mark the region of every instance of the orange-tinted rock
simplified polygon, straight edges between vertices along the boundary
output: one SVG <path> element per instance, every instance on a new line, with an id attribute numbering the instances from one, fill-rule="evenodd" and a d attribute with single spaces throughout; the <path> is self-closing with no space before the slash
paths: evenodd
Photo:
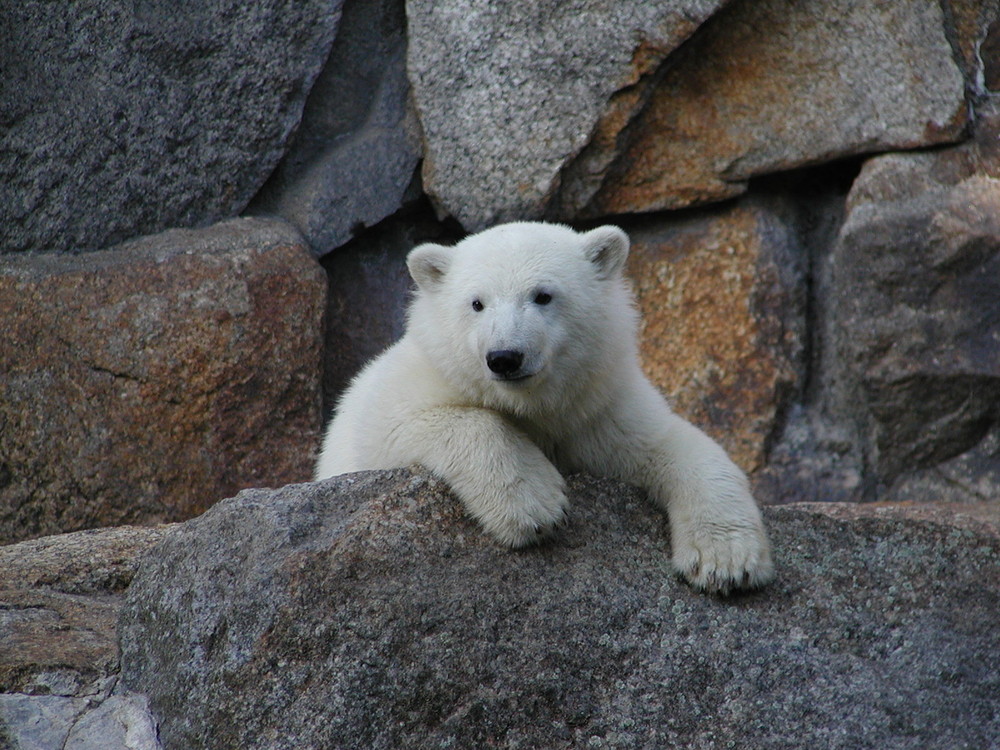
<path id="1" fill-rule="evenodd" d="M 978 97 L 985 93 L 1000 91 L 1000 10 L 995 1 L 985 2 L 981 0 L 949 0 L 946 4 L 949 21 L 952 27 L 952 40 L 970 87 Z"/>
<path id="2" fill-rule="evenodd" d="M 200 230 L 175 230 L 90 254 L 7 256 L 0 258 L 0 303 L 5 331 L 0 362 L 0 539 L 9 541 L 61 531 L 125 523 L 148 523 L 187 518 L 243 488 L 309 479 L 320 422 L 320 361 L 326 278 L 297 233 L 287 223 L 244 218 Z"/>
<path id="3" fill-rule="evenodd" d="M 582 215 L 591 216 L 684 207 L 742 194 L 750 177 L 852 155 L 953 141 L 961 136 L 966 119 L 962 74 L 953 60 L 940 9 L 935 3 L 899 3 L 760 0 L 735 3 L 715 17 L 666 63 L 670 66 L 647 108 L 630 127 L 630 138 L 590 205 L 576 203 Z"/>
<path id="4" fill-rule="evenodd" d="M 631 88 L 643 74 L 656 69 L 659 63 L 727 0 L 636 0 L 565 2 L 530 0 L 471 4 L 462 0 L 411 0 L 406 4 L 408 33 L 407 70 L 423 135 L 422 181 L 440 216 L 453 215 L 468 231 L 478 231 L 498 222 L 545 216 L 560 182 L 560 171 L 586 147 L 596 128 L 602 139 L 615 131 L 630 97 L 621 90 Z"/>
<path id="5" fill-rule="evenodd" d="M 803 345 L 803 294 L 790 234 L 776 216 L 757 206 L 741 204 L 732 209 L 634 230 L 629 266 L 643 317 L 641 346 L 644 368 L 653 381 L 671 400 L 675 410 L 719 440 L 742 469 L 752 473 L 762 467 L 770 439 L 787 400 L 800 384 L 798 372 Z"/>

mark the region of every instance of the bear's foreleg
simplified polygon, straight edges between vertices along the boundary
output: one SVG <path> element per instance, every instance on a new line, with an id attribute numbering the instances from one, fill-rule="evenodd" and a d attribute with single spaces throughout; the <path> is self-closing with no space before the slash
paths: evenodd
<path id="1" fill-rule="evenodd" d="M 772 579 L 774 574 L 770 546 L 760 513 L 745 476 L 715 441 L 673 412 L 659 394 L 647 383 L 641 382 L 627 391 L 631 396 L 611 406 L 605 419 L 595 421 L 593 431 L 585 431 L 573 442 L 577 466 L 591 472 L 611 476 L 642 487 L 669 516 L 673 564 L 678 573 L 698 589 L 724 594 L 733 590 L 759 587 Z"/>
<path id="2" fill-rule="evenodd" d="M 393 442 L 403 441 L 414 462 L 421 464 L 448 483 L 470 513 L 492 537 L 506 546 L 521 547 L 540 541 L 564 521 L 567 502 L 563 477 L 538 447 L 522 432 L 496 412 L 476 407 L 435 407 L 410 415 L 393 436 Z"/>
<path id="3" fill-rule="evenodd" d="M 725 594 L 735 589 L 751 589 L 767 584 L 774 576 L 770 546 L 759 509 L 751 494 L 746 476 L 729 458 L 723 449 L 703 432 L 678 416 L 671 414 L 655 460 L 649 468 L 648 488 L 653 498 L 667 510 L 670 522 L 673 562 L 675 569 L 695 587 L 706 591 Z"/>

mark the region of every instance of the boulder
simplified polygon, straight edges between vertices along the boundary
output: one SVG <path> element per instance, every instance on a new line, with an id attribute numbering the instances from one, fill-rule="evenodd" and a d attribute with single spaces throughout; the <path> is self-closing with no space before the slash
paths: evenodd
<path id="1" fill-rule="evenodd" d="M 0 547 L 0 697 L 0 747 L 21 750 L 57 748 L 117 750 L 154 750 L 158 745 L 154 721 L 142 695 L 109 696 L 119 670 L 116 625 L 125 590 L 138 566 L 138 557 L 162 538 L 167 528 L 122 527 L 78 532 L 42 538 Z"/>
<path id="2" fill-rule="evenodd" d="M 124 592 L 138 567 L 138 557 L 162 538 L 167 527 L 123 527 L 83 531 L 35 539 L 0 547 L 0 607 L 5 614 L 0 622 L 0 692 L 82 697 L 92 690 L 92 686 L 116 674 L 118 665 L 116 623 Z"/>
<path id="3" fill-rule="evenodd" d="M 126 523 L 150 523 L 187 518 L 242 487 L 281 484 L 309 477 L 320 426 L 320 375 L 325 276 L 294 229 L 277 220 L 245 219 L 225 222 L 203 230 L 174 230 L 83 256 L 51 254 L 11 255 L 0 257 L 0 309 L 5 310 L 5 344 L 0 350 L 0 527 L 0 539 L 9 541 L 61 531 Z"/>
<path id="4" fill-rule="evenodd" d="M 278 163 L 300 118 L 305 99 L 333 41 L 342 0 L 262 0 L 252 3 L 224 0 L 186 4 L 180 13 L 172 0 L 84 0 L 68 15 L 62 6 L 45 3 L 6 3 L 0 11 L 0 52 L 4 73 L 0 80 L 0 251 L 92 250 L 171 227 L 204 225 L 241 211 Z"/>
<path id="5" fill-rule="evenodd" d="M 145 697 L 129 694 L 118 696 L 101 696 L 74 698 L 53 695 L 35 696 L 19 694 L 0 694 L 0 746 L 7 750 L 154 750 L 163 750 L 157 735 L 155 720 L 149 710 Z"/>
<path id="6" fill-rule="evenodd" d="M 628 265 L 642 316 L 640 347 L 645 372 L 670 400 L 675 410 L 716 438 L 743 469 L 752 475 L 765 465 L 769 442 L 782 425 L 783 413 L 802 386 L 805 328 L 804 259 L 796 235 L 787 221 L 760 201 L 745 201 L 725 208 L 674 219 L 662 218 L 640 223 L 631 232 L 633 243 Z"/>
<path id="7" fill-rule="evenodd" d="M 141 553 L 159 541 L 170 525 L 151 527 L 128 526 L 86 530 L 43 537 L 0 546 L 0 589 L 42 589 L 73 595 L 106 594 L 122 594 L 131 582 Z"/>
<path id="8" fill-rule="evenodd" d="M 484 536 L 441 482 L 400 470 L 349 475 L 274 491 L 248 490 L 175 529 L 142 562 L 121 617 L 122 671 L 118 689 L 147 695 L 165 748 L 252 747 L 696 747 L 989 747 L 1000 734 L 1000 541 L 993 526 L 948 526 L 890 515 L 837 519 L 811 508 L 766 508 L 779 574 L 768 589 L 728 600 L 695 594 L 671 574 L 666 521 L 638 491 L 611 481 L 570 477 L 571 524 L 545 546 L 516 552 L 499 549 Z"/>
<path id="9" fill-rule="evenodd" d="M 300 125 L 283 161 L 251 204 L 250 214 L 278 214 L 297 227 L 319 256 L 342 245 L 369 226 L 396 212 L 416 191 L 410 190 L 421 154 L 419 128 L 410 100 L 405 64 L 406 24 L 403 0 L 348 0 L 345 4 L 335 40 L 328 59 L 307 100 Z"/>
<path id="10" fill-rule="evenodd" d="M 455 216 L 468 231 L 478 231 L 500 221 L 541 217 L 558 186 L 560 171 L 600 131 L 602 141 L 613 140 L 643 99 L 629 90 L 645 81 L 658 64 L 726 0 L 671 0 L 667 2 L 588 0 L 520 0 L 505 3 L 413 0 L 407 3 L 408 39 L 407 67 L 424 138 L 423 185 L 441 214 Z"/>
<path id="11" fill-rule="evenodd" d="M 0 547 L 0 624 L 0 693 L 85 697 L 95 686 L 117 673 L 118 659 L 116 623 L 124 592 L 137 569 L 139 555 L 161 539 L 166 528 L 123 527 L 78 532 L 41 538 Z"/>
<path id="12" fill-rule="evenodd" d="M 997 122 L 983 121 L 975 141 L 958 148 L 922 154 L 881 156 L 866 163 L 848 199 L 848 214 L 825 272 L 829 274 L 828 323 L 824 332 L 829 359 L 826 378 L 829 411 L 856 430 L 869 482 L 866 496 L 889 500 L 915 500 L 932 497 L 957 501 L 996 501 L 1000 496 L 1000 185 L 1000 154 L 996 146 Z"/>
<path id="13" fill-rule="evenodd" d="M 885 3 L 874 0 L 805 0 L 761 0 L 732 4 L 706 24 L 691 41 L 673 56 L 646 109 L 632 122 L 598 190 L 582 194 L 563 209 L 570 215 L 593 216 L 677 208 L 728 198 L 744 192 L 750 178 L 858 154 L 923 146 L 959 140 L 967 123 L 962 73 L 954 61 L 941 9 L 937 3 Z"/>

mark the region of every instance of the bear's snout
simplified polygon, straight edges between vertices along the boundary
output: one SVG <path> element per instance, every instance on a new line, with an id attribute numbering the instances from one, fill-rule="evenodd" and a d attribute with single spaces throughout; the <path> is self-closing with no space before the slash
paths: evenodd
<path id="1" fill-rule="evenodd" d="M 522 352 L 514 350 L 495 350 L 487 353 L 486 358 L 486 362 L 489 369 L 494 373 L 507 379 L 517 373 L 523 362 L 524 356 Z"/>

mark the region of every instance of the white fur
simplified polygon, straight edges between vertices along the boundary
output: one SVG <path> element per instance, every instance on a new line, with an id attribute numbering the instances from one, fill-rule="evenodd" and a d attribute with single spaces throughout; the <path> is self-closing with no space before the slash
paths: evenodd
<path id="1" fill-rule="evenodd" d="M 561 471 L 583 471 L 640 485 L 669 514 L 675 568 L 698 588 L 720 592 L 762 585 L 774 577 L 769 542 L 745 477 L 713 440 L 674 413 L 639 369 L 636 311 L 623 272 L 628 251 L 628 237 L 617 227 L 602 227 L 586 233 L 542 222 L 502 225 L 462 240 L 454 248 L 422 244 L 406 260 L 417 287 L 404 337 L 364 369 L 343 396 L 325 437 L 316 479 L 348 472 L 422 464 L 449 483 L 470 512 L 492 536 L 505 545 L 520 547 L 539 540 L 563 520 L 567 503 Z M 504 380 L 487 365 L 488 353 L 520 351 L 522 364 Z"/>

